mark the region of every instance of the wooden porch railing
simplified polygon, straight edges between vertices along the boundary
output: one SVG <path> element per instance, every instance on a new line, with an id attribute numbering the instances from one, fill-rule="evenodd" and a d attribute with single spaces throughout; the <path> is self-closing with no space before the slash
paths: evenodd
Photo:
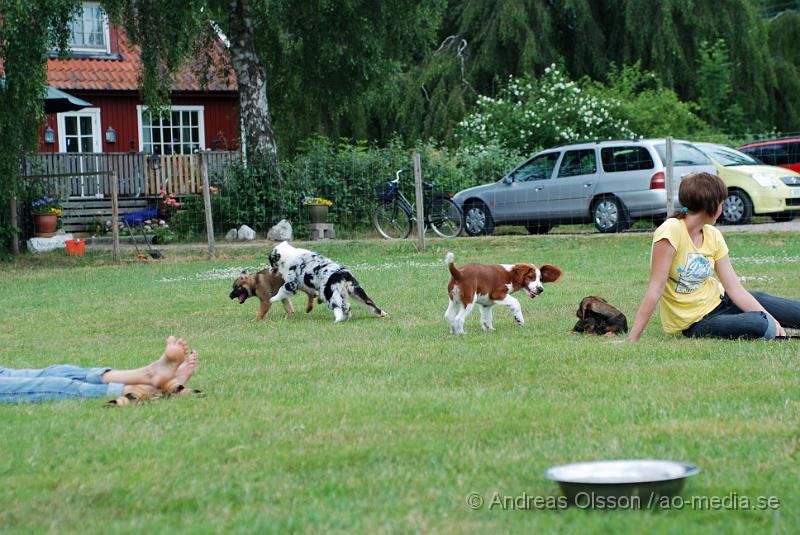
<path id="1" fill-rule="evenodd" d="M 22 175 L 68 175 L 51 180 L 51 189 L 63 196 L 74 198 L 92 198 L 107 197 L 111 195 L 110 171 L 116 171 L 119 181 L 119 196 L 124 197 L 158 196 L 161 189 L 178 196 L 201 191 L 202 179 L 200 173 L 199 159 L 197 155 L 164 155 L 152 157 L 143 153 L 41 153 L 30 157 L 22 165 Z M 207 160 L 209 174 L 211 178 L 224 171 L 227 166 L 240 160 L 240 153 L 231 151 L 204 151 L 201 156 Z M 96 171 L 98 176 L 86 176 Z M 81 174 L 70 178 L 70 173 Z"/>

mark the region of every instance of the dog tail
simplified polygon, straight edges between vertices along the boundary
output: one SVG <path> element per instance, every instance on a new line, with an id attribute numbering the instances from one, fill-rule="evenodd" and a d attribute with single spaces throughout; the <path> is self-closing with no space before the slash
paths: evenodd
<path id="1" fill-rule="evenodd" d="M 454 264 L 454 255 L 452 252 L 448 252 L 445 258 L 445 262 L 448 267 L 452 277 L 457 280 L 461 279 L 461 274 Z"/>

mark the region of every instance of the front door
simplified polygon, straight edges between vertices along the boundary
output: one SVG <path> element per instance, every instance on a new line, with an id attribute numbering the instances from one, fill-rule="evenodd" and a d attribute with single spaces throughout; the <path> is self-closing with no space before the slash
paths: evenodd
<path id="1" fill-rule="evenodd" d="M 506 176 L 502 184 L 498 185 L 496 199 L 497 206 L 495 210 L 499 215 L 498 219 L 505 221 L 525 221 L 534 220 L 542 214 L 536 213 L 542 208 L 541 203 L 543 197 L 547 192 L 543 191 L 543 186 L 551 177 L 560 153 L 552 152 L 538 155 L 521 165 Z"/>
<path id="2" fill-rule="evenodd" d="M 85 154 L 98 153 L 102 150 L 100 133 L 101 129 L 100 114 L 100 108 L 86 108 L 80 111 L 59 113 L 58 118 L 59 142 L 60 152 Z M 102 196 L 104 192 L 100 191 L 100 176 L 82 176 L 76 181 L 76 185 L 71 194 L 75 196 L 84 197 Z M 84 156 L 77 159 L 73 166 L 71 162 L 71 171 L 82 173 L 94 171 L 98 169 L 97 157 Z"/>
<path id="3" fill-rule="evenodd" d="M 573 218 L 577 220 L 587 218 L 589 211 L 589 202 L 596 187 L 598 176 L 598 169 L 595 148 L 570 150 L 565 152 L 555 177 L 550 185 L 553 194 L 550 205 L 550 215 L 568 222 Z"/>

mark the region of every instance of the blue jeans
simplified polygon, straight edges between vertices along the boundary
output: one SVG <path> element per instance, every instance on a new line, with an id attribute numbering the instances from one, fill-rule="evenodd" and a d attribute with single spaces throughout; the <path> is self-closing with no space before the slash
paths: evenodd
<path id="1" fill-rule="evenodd" d="M 84 398 L 94 398 L 108 396 L 121 396 L 124 385 L 117 383 L 103 383 L 101 376 L 112 368 L 83 368 L 67 365 L 56 365 L 41 369 L 12 369 L 0 367 L 0 403 L 17 403 Z"/>
<path id="2" fill-rule="evenodd" d="M 728 296 L 724 295 L 719 306 L 713 310 L 703 318 L 682 332 L 687 337 L 712 337 L 732 339 L 742 338 L 749 339 L 775 339 L 777 326 L 767 315 L 760 311 L 744 312 L 731 301 Z M 785 328 L 800 328 L 800 302 L 773 296 L 759 292 L 751 292 L 754 298 Z"/>

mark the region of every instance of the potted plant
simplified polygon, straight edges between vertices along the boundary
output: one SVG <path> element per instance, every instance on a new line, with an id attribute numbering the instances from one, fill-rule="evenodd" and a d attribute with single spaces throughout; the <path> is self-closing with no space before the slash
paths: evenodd
<path id="1" fill-rule="evenodd" d="M 327 199 L 319 197 L 313 197 L 307 196 L 302 199 L 302 204 L 306 207 L 311 223 L 326 223 L 329 206 L 332 206 L 333 202 Z"/>
<path id="2" fill-rule="evenodd" d="M 31 202 L 31 212 L 33 216 L 34 228 L 36 237 L 52 237 L 56 232 L 58 225 L 58 218 L 62 213 L 58 199 L 46 195 Z"/>

